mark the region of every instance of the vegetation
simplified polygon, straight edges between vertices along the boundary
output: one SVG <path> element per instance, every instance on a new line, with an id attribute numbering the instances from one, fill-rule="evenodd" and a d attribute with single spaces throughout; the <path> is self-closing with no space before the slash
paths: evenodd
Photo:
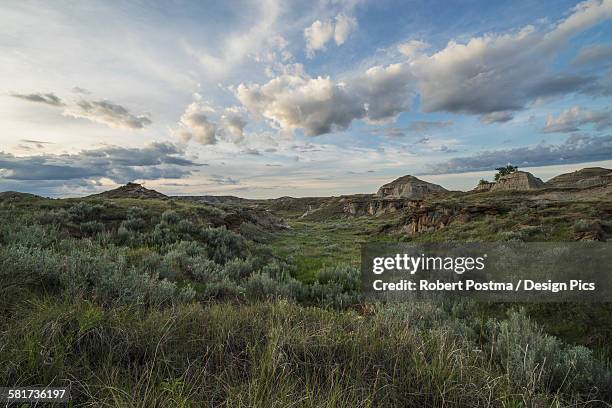
<path id="1" fill-rule="evenodd" d="M 496 167 L 497 172 L 495 175 L 495 181 L 498 181 L 500 178 L 515 172 L 518 170 L 518 167 L 510 165 L 509 165 L 501 167 L 497 168 Z"/>
<path id="2" fill-rule="evenodd" d="M 359 243 L 371 238 L 384 223 L 399 221 L 398 216 L 310 221 L 290 220 L 292 230 L 281 230 L 248 221 L 233 232 L 220 225 L 232 208 L 170 200 L 52 200 L 24 197 L 0 201 L 0 385 L 71 385 L 74 406 L 247 407 L 516 406 L 607 406 L 612 400 L 612 372 L 605 358 L 586 347 L 548 334 L 540 323 L 530 317 L 534 310 L 503 307 L 494 309 L 463 301 L 403 305 L 365 302 L 360 293 L 357 265 Z M 481 220 L 471 233 L 497 238 L 502 231 L 489 224 L 511 222 L 506 212 L 496 221 Z M 568 216 L 561 229 L 572 233 L 576 221 Z M 443 239 L 432 232 L 418 239 Z M 460 236 L 465 225 L 448 232 Z"/>

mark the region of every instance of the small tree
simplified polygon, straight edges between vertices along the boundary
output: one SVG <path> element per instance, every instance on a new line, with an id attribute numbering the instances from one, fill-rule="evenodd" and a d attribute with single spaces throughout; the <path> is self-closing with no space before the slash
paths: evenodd
<path id="1" fill-rule="evenodd" d="M 497 172 L 495 175 L 495 181 L 497 181 L 502 177 L 510 174 L 517 171 L 518 167 L 517 166 L 507 165 L 507 166 L 496 168 Z"/>
<path id="2" fill-rule="evenodd" d="M 480 179 L 478 185 L 482 185 L 490 183 L 489 182 L 489 181 L 484 179 Z"/>

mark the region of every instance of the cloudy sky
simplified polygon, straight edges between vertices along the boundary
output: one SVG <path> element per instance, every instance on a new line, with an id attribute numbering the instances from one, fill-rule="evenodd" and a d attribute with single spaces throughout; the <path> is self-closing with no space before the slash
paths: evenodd
<path id="1" fill-rule="evenodd" d="M 210 1 L 25 1 L 0 2 L 0 190 L 26 191 L 51 196 L 75 196 L 107 189 L 134 180 L 168 194 L 227 194 L 249 197 L 329 195 L 375 191 L 378 186 L 406 173 L 452 188 L 468 189 L 497 166 L 512 163 L 543 178 L 590 165 L 612 166 L 612 0 L 569 1 L 565 0 L 453 1 L 444 0 Z"/>

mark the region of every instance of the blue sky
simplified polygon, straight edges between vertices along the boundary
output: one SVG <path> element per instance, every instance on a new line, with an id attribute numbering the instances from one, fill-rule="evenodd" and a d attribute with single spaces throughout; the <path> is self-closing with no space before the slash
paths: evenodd
<path id="1" fill-rule="evenodd" d="M 612 158 L 612 23 L 612 0 L 566 1 L 244 1 L 214 2 L 180 1 L 127 2 L 3 2 L 0 8 L 0 188 L 58 196 L 79 195 L 107 189 L 129 181 L 138 181 L 169 194 L 228 194 L 250 197 L 333 195 L 375 191 L 378 186 L 403 174 L 415 174 L 453 189 L 468 189 L 498 166 L 513 163 L 545 179 L 557 173 L 596 164 L 610 167 Z"/>

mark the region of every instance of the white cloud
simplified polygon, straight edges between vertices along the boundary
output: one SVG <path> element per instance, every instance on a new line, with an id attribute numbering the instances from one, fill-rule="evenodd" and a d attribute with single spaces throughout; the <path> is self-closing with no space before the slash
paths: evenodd
<path id="1" fill-rule="evenodd" d="M 192 141 L 205 145 L 210 145 L 215 144 L 220 140 L 232 143 L 240 143 L 244 141 L 244 130 L 247 125 L 246 113 L 245 108 L 237 106 L 230 107 L 223 109 L 215 108 L 203 101 L 200 95 L 196 94 L 195 97 L 196 101 L 190 104 L 182 115 L 176 128 L 172 129 L 172 133 L 181 141 L 186 143 Z"/>
<path id="2" fill-rule="evenodd" d="M 335 81 L 328 77 L 311 78 L 302 72 L 282 74 L 263 85 L 240 85 L 235 95 L 254 114 L 271 120 L 284 131 L 303 129 L 307 135 L 318 135 L 348 128 L 352 120 L 363 119 L 374 123 L 389 122 L 411 108 L 412 97 L 418 92 L 421 98 L 421 108 L 426 112 L 448 112 L 481 115 L 480 120 L 486 124 L 507 122 L 512 119 L 514 111 L 523 109 L 529 104 L 546 97 L 589 90 L 595 78 L 550 71 L 552 60 L 565 46 L 568 39 L 596 23 L 612 16 L 612 0 L 594 0 L 578 5 L 566 19 L 546 32 L 529 25 L 516 32 L 507 34 L 489 34 L 471 39 L 464 44 L 452 41 L 443 49 L 430 55 L 422 53 L 429 46 L 421 41 L 413 40 L 399 46 L 400 52 L 409 57 L 407 61 L 386 66 L 375 66 L 361 73 L 351 75 L 342 82 Z M 323 22 L 318 20 L 305 31 L 308 52 L 324 49 L 337 27 L 331 21 Z"/>
<path id="3" fill-rule="evenodd" d="M 297 129 L 302 129 L 306 135 L 313 136 L 347 129 L 354 119 L 364 119 L 373 123 L 383 123 L 394 119 L 402 112 L 410 108 L 412 90 L 410 84 L 410 73 L 406 64 L 394 64 L 386 67 L 374 67 L 363 73 L 347 79 L 346 82 L 337 82 L 328 77 L 312 78 L 304 74 L 287 74 L 279 76 L 262 85 L 239 85 L 236 91 L 237 98 L 254 115 L 268 119 L 285 132 L 291 132 Z"/>
<path id="4" fill-rule="evenodd" d="M 519 110 L 538 98 L 578 91 L 587 85 L 591 78 L 550 72 L 553 57 L 563 49 L 570 38 L 595 24 L 612 16 L 612 0 L 590 0 L 576 6 L 571 14 L 548 32 L 541 31 L 532 26 L 528 26 L 513 34 L 489 34 L 471 39 L 465 44 L 452 41 L 443 49 L 429 56 L 423 55 L 410 62 L 411 68 L 418 80 L 418 85 L 425 112 L 444 111 L 473 114 L 487 114 L 495 112 Z"/>
<path id="5" fill-rule="evenodd" d="M 222 128 L 223 133 L 230 137 L 231 141 L 235 142 L 239 142 L 244 140 L 244 129 L 247 124 L 244 113 L 242 109 L 238 107 L 233 107 L 229 108 L 226 108 L 220 119 L 220 124 Z"/>
<path id="6" fill-rule="evenodd" d="M 200 102 L 193 102 L 188 107 L 180 119 L 178 128 L 174 130 L 175 135 L 184 142 L 192 140 L 205 145 L 215 144 L 217 141 L 216 135 L 217 129 L 217 125 L 209 120 L 209 115 L 215 110 Z"/>
<path id="7" fill-rule="evenodd" d="M 248 86 L 240 83 L 236 91 L 237 99 L 254 114 L 271 120 L 284 131 L 292 131 L 301 127 L 307 135 L 315 136 L 338 130 L 346 129 L 354 118 L 361 117 L 365 114 L 365 110 L 360 102 L 349 95 L 346 89 L 342 86 L 333 82 L 329 77 L 310 78 L 296 75 L 283 75 L 273 79 L 264 85 L 256 85 Z"/>
<path id="8" fill-rule="evenodd" d="M 316 50 L 324 50 L 327 42 L 330 41 L 334 34 L 334 29 L 333 24 L 330 20 L 323 22 L 317 19 L 312 25 L 304 30 L 304 37 L 307 43 L 307 53 L 311 58 Z"/>
<path id="9" fill-rule="evenodd" d="M 64 110 L 63 115 L 78 118 L 83 118 L 98 123 L 104 124 L 110 127 L 126 129 L 141 129 L 152 123 L 150 119 L 147 115 L 137 115 L 133 114 L 126 108 L 122 106 L 106 100 L 96 101 L 88 101 L 82 99 L 75 104 L 69 106 Z"/>
<path id="10" fill-rule="evenodd" d="M 314 21 L 311 26 L 307 27 L 304 31 L 304 37 L 306 41 L 306 49 L 308 58 L 313 58 L 315 51 L 326 50 L 326 44 L 333 39 L 337 46 L 344 44 L 351 33 L 357 28 L 358 24 L 356 19 L 343 13 L 339 13 L 334 20 L 329 19 L 324 21 L 318 20 Z"/>
<path id="11" fill-rule="evenodd" d="M 577 105 L 562 112 L 556 117 L 548 115 L 543 131 L 547 133 L 566 132 L 571 132 L 578 131 L 581 126 L 592 124 L 596 130 L 602 130 L 608 127 L 612 126 L 612 109 L 607 109 L 599 111 L 587 110 L 583 110 Z"/>
<path id="12" fill-rule="evenodd" d="M 407 64 L 392 64 L 386 67 L 378 66 L 368 69 L 365 73 L 350 79 L 348 86 L 354 98 L 362 103 L 365 107 L 367 111 L 366 118 L 369 122 L 376 123 L 382 123 L 391 121 L 396 119 L 399 114 L 409 110 L 411 105 L 411 97 L 413 93 L 412 75 Z"/>
<path id="13" fill-rule="evenodd" d="M 347 39 L 350 34 L 356 29 L 358 24 L 356 18 L 345 15 L 347 14 L 340 13 L 335 17 L 336 23 L 334 31 L 334 40 L 337 45 L 342 45 Z"/>
<path id="14" fill-rule="evenodd" d="M 399 52 L 404 55 L 410 59 L 421 54 L 425 49 L 429 48 L 429 44 L 425 42 L 418 40 L 410 40 L 410 41 L 400 44 L 397 47 Z"/>

